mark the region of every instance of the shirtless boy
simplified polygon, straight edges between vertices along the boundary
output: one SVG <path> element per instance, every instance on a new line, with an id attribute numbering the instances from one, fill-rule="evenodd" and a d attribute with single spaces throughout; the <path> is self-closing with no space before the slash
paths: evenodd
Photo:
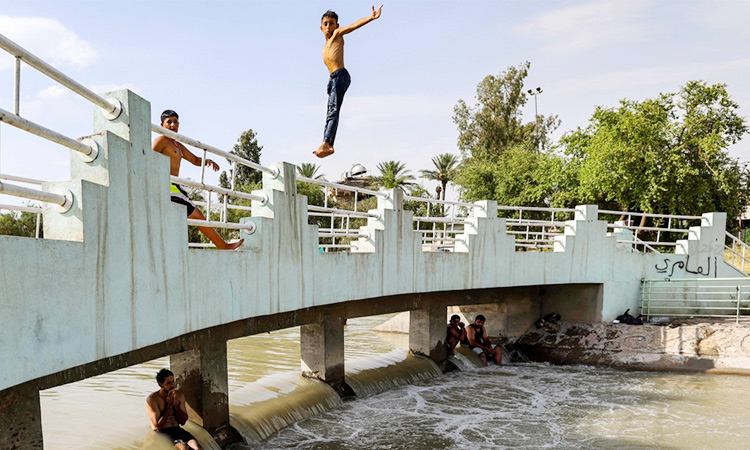
<path id="1" fill-rule="evenodd" d="M 201 165 L 203 159 L 194 155 L 182 144 L 166 136 L 159 136 L 152 144 L 153 150 L 169 157 L 170 161 L 170 174 L 178 177 L 182 158 L 197 166 Z M 192 202 L 188 197 L 186 192 L 178 185 L 171 183 L 171 201 L 187 207 L 187 215 L 189 219 L 206 220 L 205 216 Z M 244 239 L 230 244 L 225 241 L 214 228 L 206 227 L 197 227 L 219 250 L 233 250 L 242 245 Z M 175 111 L 165 110 L 161 116 L 161 126 L 176 133 L 179 129 L 179 116 Z M 219 171 L 219 165 L 207 158 L 204 164 L 215 171 Z"/>
<path id="2" fill-rule="evenodd" d="M 372 12 L 371 16 L 361 19 L 348 26 L 340 28 L 338 22 L 338 17 L 336 13 L 330 10 L 326 11 L 322 17 L 321 28 L 325 36 L 326 41 L 323 51 L 323 60 L 329 71 L 330 76 L 327 87 L 328 99 L 326 121 L 324 132 L 324 143 L 313 153 L 321 159 L 334 153 L 333 146 L 338 125 L 340 110 L 344 96 L 351 82 L 350 76 L 344 65 L 344 41 L 343 36 L 380 17 L 382 8 L 382 4 L 377 10 L 372 5 Z"/>
<path id="3" fill-rule="evenodd" d="M 175 444 L 175 448 L 179 450 L 203 450 L 195 438 L 181 427 L 187 421 L 188 417 L 184 395 L 175 390 L 174 374 L 167 369 L 161 369 L 155 376 L 160 389 L 147 397 L 147 412 L 151 423 L 152 429 L 167 436 Z"/>
<path id="4" fill-rule="evenodd" d="M 454 351 L 459 342 L 466 340 L 467 332 L 464 323 L 460 321 L 460 316 L 456 315 L 453 315 L 450 320 L 447 327 L 447 337 L 448 355 L 452 356 L 456 355 Z"/>
<path id="5" fill-rule="evenodd" d="M 474 322 L 467 327 L 467 339 L 470 347 L 481 359 L 485 366 L 488 364 L 488 358 L 491 358 L 499 366 L 502 360 L 502 348 L 491 343 L 484 325 L 486 318 L 482 315 L 477 315 Z"/>

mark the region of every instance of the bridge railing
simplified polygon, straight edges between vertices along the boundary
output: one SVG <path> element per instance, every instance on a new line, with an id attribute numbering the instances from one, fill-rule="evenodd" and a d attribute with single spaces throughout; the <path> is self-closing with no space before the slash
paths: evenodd
<path id="1" fill-rule="evenodd" d="M 433 199 L 428 197 L 404 196 L 404 202 L 412 202 L 421 206 L 415 209 L 415 213 L 413 217 L 414 231 L 420 235 L 423 251 L 430 252 L 454 252 L 458 243 L 465 243 L 464 239 L 460 237 L 465 231 L 466 227 L 473 224 L 469 219 L 477 209 L 483 209 L 481 205 L 470 203 L 454 201 Z"/>
<path id="2" fill-rule="evenodd" d="M 738 238 L 725 231 L 724 260 L 742 272 L 746 274 L 750 271 L 750 246 Z"/>
<path id="3" fill-rule="evenodd" d="M 323 252 L 340 251 L 350 251 L 357 248 L 357 239 L 362 238 L 367 238 L 368 234 L 360 229 L 369 218 L 380 218 L 379 213 L 375 210 L 363 210 L 363 200 L 375 197 L 388 198 L 389 193 L 332 182 L 322 179 L 297 176 L 297 181 L 314 185 L 321 189 L 323 196 L 323 205 L 308 205 L 308 217 L 310 223 L 318 225 L 319 250 Z M 353 199 L 344 201 L 334 199 L 342 196 L 332 194 L 346 191 Z"/>
<path id="4" fill-rule="evenodd" d="M 720 278 L 668 279 L 646 279 L 642 280 L 641 297 L 641 313 L 648 321 L 653 317 L 665 316 L 685 318 L 700 317 L 723 318 L 733 318 L 737 323 L 741 317 L 750 315 L 750 278 Z"/>
<path id="5" fill-rule="evenodd" d="M 576 209 L 564 208 L 530 207 L 511 206 L 498 206 L 498 211 L 502 211 L 502 215 L 506 216 L 506 234 L 514 235 L 516 251 L 551 251 L 557 238 L 565 234 L 565 227 L 569 226 L 564 220 L 572 217 L 575 213 Z"/>
<path id="6" fill-rule="evenodd" d="M 249 207 L 230 204 L 229 197 L 251 201 L 255 200 L 265 205 L 269 199 L 264 195 L 249 193 L 236 189 L 236 180 L 237 166 L 240 165 L 269 174 L 273 177 L 277 177 L 279 173 L 278 168 L 270 168 L 179 133 L 174 132 L 156 124 L 151 124 L 152 132 L 166 137 L 201 150 L 202 154 L 199 181 L 172 176 L 170 181 L 174 184 L 189 188 L 204 193 L 204 201 L 193 202 L 197 205 L 204 208 L 206 220 L 187 219 L 188 226 L 202 226 L 238 230 L 243 230 L 251 234 L 255 231 L 255 225 L 251 222 L 245 224 L 229 221 L 229 210 L 247 211 L 249 216 Z M 226 158 L 232 163 L 231 171 L 231 185 L 229 189 L 209 184 L 205 181 L 207 153 Z M 214 247 L 210 244 L 190 243 L 190 247 Z M 217 210 L 219 214 L 218 220 L 212 220 L 211 212 Z M 214 193 L 221 199 L 221 203 L 216 202 L 216 206 L 212 201 Z"/>
<path id="7" fill-rule="evenodd" d="M 694 226 L 706 225 L 707 218 L 703 216 L 657 214 L 609 210 L 599 210 L 600 218 L 608 221 L 608 230 L 618 236 L 618 243 L 632 245 L 633 251 L 661 253 L 675 253 L 675 248 L 683 244 L 679 241 L 697 237 L 695 231 L 690 228 Z M 643 225 L 634 223 L 637 218 L 642 224 L 650 220 L 654 225 Z M 621 233 L 625 229 L 630 233 Z"/>
<path id="8" fill-rule="evenodd" d="M 87 162 L 95 161 L 99 153 L 99 145 L 91 138 L 75 139 L 24 118 L 20 114 L 21 63 L 23 62 L 102 109 L 107 117 L 111 119 L 118 117 L 122 109 L 120 102 L 115 99 L 106 99 L 72 79 L 0 33 L 0 48 L 11 54 L 15 59 L 13 112 L 0 108 L 0 121 L 62 146 L 79 153 L 82 159 Z M 0 193 L 32 200 L 55 204 L 66 210 L 72 205 L 72 196 L 71 192 L 56 193 L 46 192 L 2 182 L 0 186 Z"/>

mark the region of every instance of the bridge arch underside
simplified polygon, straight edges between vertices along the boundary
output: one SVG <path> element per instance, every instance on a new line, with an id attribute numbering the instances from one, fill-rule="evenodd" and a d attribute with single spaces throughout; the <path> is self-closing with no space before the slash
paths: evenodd
<path id="1" fill-rule="evenodd" d="M 490 334 L 512 337 L 522 334 L 540 317 L 551 312 L 558 312 L 564 320 L 580 322 L 601 322 L 603 291 L 603 284 L 573 284 L 536 285 L 393 295 L 300 309 L 293 311 L 249 318 L 190 333 L 129 352 L 45 376 L 27 383 L 41 390 L 81 380 L 162 357 L 195 349 L 207 342 L 220 342 L 276 330 L 319 323 L 332 318 L 347 319 L 408 311 L 431 309 L 446 311 L 449 306 L 458 307 L 470 321 L 475 315 L 481 313 L 488 317 L 487 327 Z"/>
<path id="2" fill-rule="evenodd" d="M 490 334 L 511 337 L 523 334 L 539 317 L 552 312 L 560 313 L 566 321 L 599 322 L 602 316 L 603 284 L 556 284 L 492 288 L 386 296 L 312 307 L 293 311 L 245 319 L 193 332 L 129 352 L 58 372 L 0 391 L 0 426 L 13 432 L 4 434 L 0 444 L 22 444 L 30 448 L 42 448 L 40 391 L 170 355 L 170 364 L 181 390 L 186 393 L 190 419 L 211 433 L 219 444 L 224 445 L 241 440 L 229 424 L 229 401 L 227 357 L 227 341 L 264 332 L 301 326 L 301 369 L 304 374 L 327 382 L 342 395 L 347 395 L 347 387 L 344 376 L 344 324 L 346 319 L 407 311 L 411 311 L 409 341 L 411 350 L 439 362 L 445 359 L 446 315 L 449 307 L 458 307 L 470 321 L 478 312 L 487 316 L 487 329 Z"/>

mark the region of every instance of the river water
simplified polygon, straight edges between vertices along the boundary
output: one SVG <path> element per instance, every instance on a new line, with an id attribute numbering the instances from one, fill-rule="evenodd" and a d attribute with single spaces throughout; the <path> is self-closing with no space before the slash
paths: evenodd
<path id="1" fill-rule="evenodd" d="M 292 425 L 264 441 L 245 447 L 249 449 L 301 448 L 306 449 L 482 449 L 486 448 L 565 449 L 593 448 L 610 449 L 744 449 L 750 445 L 750 384 L 745 376 L 632 372 L 582 366 L 552 366 L 536 363 L 519 363 L 450 374 L 368 397 L 347 401 L 339 408 Z M 152 377 L 159 368 L 168 366 L 168 357 L 42 392 L 42 415 L 46 449 L 140 449 L 148 430 L 144 398 L 158 387 Z M 254 382 L 286 372 L 299 370 L 299 329 L 288 329 L 229 342 L 230 404 L 233 391 L 241 392 Z M 402 335 L 374 333 L 369 330 L 388 316 L 350 320 L 346 328 L 346 360 L 383 357 L 407 351 L 408 339 Z"/>

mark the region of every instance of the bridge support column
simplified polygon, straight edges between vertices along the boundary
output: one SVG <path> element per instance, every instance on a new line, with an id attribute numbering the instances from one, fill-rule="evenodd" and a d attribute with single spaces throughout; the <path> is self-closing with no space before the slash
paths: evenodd
<path id="1" fill-rule="evenodd" d="M 0 392 L 0 440 L 0 449 L 43 449 L 43 439 L 39 390 L 37 386 L 27 383 Z"/>
<path id="2" fill-rule="evenodd" d="M 447 306 L 440 304 L 428 304 L 424 308 L 410 311 L 409 345 L 412 353 L 429 357 L 434 361 L 439 364 L 445 360 L 447 356 L 447 349 L 445 342 L 447 331 Z"/>
<path id="3" fill-rule="evenodd" d="M 199 347 L 176 354 L 170 355 L 170 366 L 175 376 L 176 386 L 185 396 L 188 411 L 189 419 L 204 428 L 219 442 L 223 445 L 236 442 L 236 433 L 229 425 L 228 379 L 227 352 L 226 340 L 211 336 L 201 340 Z"/>
<path id="4" fill-rule="evenodd" d="M 344 348 L 344 323 L 345 319 L 342 315 L 332 314 L 324 314 L 318 322 L 301 326 L 300 334 L 301 352 L 301 367 L 303 376 L 319 379 L 329 384 L 342 396 L 347 396 L 353 394 L 345 383 Z"/>

